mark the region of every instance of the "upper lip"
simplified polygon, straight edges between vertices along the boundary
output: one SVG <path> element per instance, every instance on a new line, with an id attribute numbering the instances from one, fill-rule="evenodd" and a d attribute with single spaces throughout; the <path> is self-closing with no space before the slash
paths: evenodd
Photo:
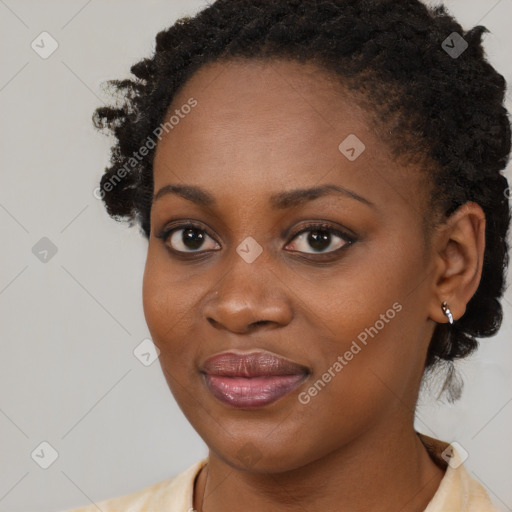
<path id="1" fill-rule="evenodd" d="M 207 359 L 201 369 L 206 374 L 231 377 L 243 377 L 276 376 L 304 374 L 310 373 L 308 368 L 290 360 L 269 352 L 262 351 L 247 353 L 238 353 L 228 351 L 213 356 Z"/>

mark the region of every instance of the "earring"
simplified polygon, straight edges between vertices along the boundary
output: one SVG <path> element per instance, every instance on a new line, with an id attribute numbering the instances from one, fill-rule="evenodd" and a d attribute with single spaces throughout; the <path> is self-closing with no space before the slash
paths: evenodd
<path id="1" fill-rule="evenodd" d="M 442 309 L 444 314 L 448 317 L 449 321 L 450 324 L 454 324 L 452 323 L 454 322 L 452 314 L 448 306 L 446 301 L 444 301 L 441 306 Z"/>

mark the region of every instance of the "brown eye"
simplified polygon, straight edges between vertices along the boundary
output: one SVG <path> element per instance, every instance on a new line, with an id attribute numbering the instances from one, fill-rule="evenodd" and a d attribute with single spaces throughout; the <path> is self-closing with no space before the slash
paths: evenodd
<path id="1" fill-rule="evenodd" d="M 337 251 L 346 245 L 352 243 L 353 239 L 344 233 L 331 226 L 323 224 L 320 225 L 317 224 L 308 226 L 296 234 L 293 239 L 299 242 L 293 242 L 294 250 L 311 254 L 319 253 L 323 254 Z M 313 250 L 308 252 L 308 248 Z M 330 248 L 332 250 L 325 250 Z"/>
<path id="2" fill-rule="evenodd" d="M 182 253 L 194 253 L 207 251 L 216 249 L 218 244 L 213 238 L 209 236 L 203 228 L 189 223 L 176 226 L 166 230 L 157 237 L 162 238 L 171 250 Z"/>

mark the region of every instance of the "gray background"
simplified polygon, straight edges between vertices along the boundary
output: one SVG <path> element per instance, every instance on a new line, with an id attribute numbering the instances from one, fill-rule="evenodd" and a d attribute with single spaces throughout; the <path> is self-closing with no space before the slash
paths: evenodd
<path id="1" fill-rule="evenodd" d="M 109 219 L 93 192 L 108 161 L 111 140 L 94 131 L 90 119 L 93 110 L 108 98 L 99 85 L 107 79 L 127 77 L 130 65 L 153 52 L 155 34 L 185 14 L 193 14 L 206 3 L 196 0 L 52 1 L 0 0 L 0 36 L 2 63 L 0 70 L 0 151 L 2 168 L 0 186 L 0 223 L 2 230 L 2 263 L 0 267 L 0 512 L 54 512 L 130 492 L 170 477 L 208 454 L 205 445 L 181 414 L 164 381 L 158 362 L 145 367 L 132 352 L 149 335 L 142 311 L 141 289 L 146 243 L 136 230 Z M 512 364 L 511 323 L 512 295 L 509 291 L 503 302 L 506 316 L 500 335 L 483 342 L 478 354 L 459 366 L 466 385 L 463 397 L 455 406 L 435 402 L 427 392 L 422 395 L 416 425 L 421 432 L 448 441 L 458 441 L 470 455 L 464 465 L 484 484 L 500 511 L 512 510 L 512 448 L 510 437 L 512 422 Z M 512 81 L 512 0 L 451 0 L 445 3 L 466 29 L 481 22 L 491 30 L 484 40 L 489 59 L 508 80 Z M 49 32 L 60 46 L 48 59 L 42 59 L 30 46 L 43 30 Z M 59 456 L 45 471 L 30 456 L 43 440 L 53 445 Z M 31 250 L 44 236 L 58 249 L 44 264 Z M 51 452 L 43 448 L 38 461 L 48 460 Z M 512 108 L 510 91 L 506 107 Z"/>

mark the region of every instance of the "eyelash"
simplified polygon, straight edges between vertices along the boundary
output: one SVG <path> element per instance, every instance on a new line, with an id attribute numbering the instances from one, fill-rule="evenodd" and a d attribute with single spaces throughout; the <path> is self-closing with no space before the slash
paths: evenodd
<path id="1" fill-rule="evenodd" d="M 330 257 L 339 253 L 350 246 L 357 241 L 355 237 L 331 225 L 323 223 L 310 223 L 303 226 L 291 235 L 288 244 L 304 232 L 315 231 L 321 231 L 336 235 L 347 243 L 335 250 L 324 253 L 319 253 L 315 256 L 313 253 L 304 253 L 300 251 L 294 251 L 306 257 L 312 257 L 318 259 L 322 257 Z M 196 258 L 198 257 L 193 255 L 203 255 L 213 250 L 201 251 L 192 251 L 188 252 L 182 251 L 177 251 L 171 248 L 166 242 L 174 231 L 189 229 L 195 229 L 205 233 L 218 244 L 217 240 L 203 226 L 191 221 L 186 222 L 166 228 L 155 236 L 163 241 L 167 249 L 173 254 L 186 259 Z"/>

